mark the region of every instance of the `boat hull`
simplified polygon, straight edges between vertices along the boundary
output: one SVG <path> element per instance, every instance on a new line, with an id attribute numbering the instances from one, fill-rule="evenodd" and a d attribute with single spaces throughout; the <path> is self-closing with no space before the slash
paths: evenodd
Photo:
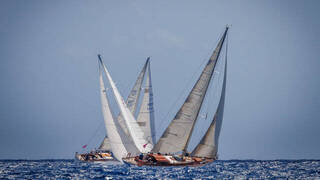
<path id="1" fill-rule="evenodd" d="M 134 157 L 129 157 L 123 158 L 123 162 L 128 165 L 141 166 L 163 166 L 167 167 L 174 166 L 203 166 L 214 161 L 216 159 L 208 158 L 191 157 L 187 160 L 179 161 L 156 161 L 140 160 L 138 156 Z"/>
<path id="2" fill-rule="evenodd" d="M 76 153 L 75 155 L 75 159 L 82 162 L 118 162 L 111 154 L 105 153 L 101 153 L 95 152 L 93 153 L 86 153 L 80 154 Z"/>

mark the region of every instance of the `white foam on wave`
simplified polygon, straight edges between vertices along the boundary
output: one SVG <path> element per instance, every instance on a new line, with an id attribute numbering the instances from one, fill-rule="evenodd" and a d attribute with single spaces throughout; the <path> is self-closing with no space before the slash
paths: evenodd
<path id="1" fill-rule="evenodd" d="M 172 179 L 176 178 L 191 179 L 191 178 L 196 179 L 210 178 L 217 179 L 258 179 L 269 179 L 273 178 L 292 179 L 320 179 L 320 161 L 284 161 L 280 160 L 276 161 L 217 161 L 211 164 L 201 167 L 139 167 L 116 164 L 94 163 L 86 163 L 71 161 L 0 161 L 0 179 L 53 179 L 57 178 L 62 179 L 78 179 L 97 178 L 108 179 L 112 178 L 116 179 L 120 178 L 145 179 Z"/>

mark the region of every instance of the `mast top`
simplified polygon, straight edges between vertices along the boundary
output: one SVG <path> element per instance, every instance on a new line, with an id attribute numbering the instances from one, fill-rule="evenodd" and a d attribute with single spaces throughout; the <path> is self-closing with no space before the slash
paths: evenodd
<path id="1" fill-rule="evenodd" d="M 100 54 L 97 55 L 101 63 L 102 63 L 102 58 Z"/>
<path id="2" fill-rule="evenodd" d="M 149 63 L 150 59 L 150 57 L 151 56 L 147 57 L 146 63 Z"/>

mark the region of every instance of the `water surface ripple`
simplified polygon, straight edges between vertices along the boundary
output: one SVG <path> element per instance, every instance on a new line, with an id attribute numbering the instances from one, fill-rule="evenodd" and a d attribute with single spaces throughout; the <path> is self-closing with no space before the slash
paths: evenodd
<path id="1" fill-rule="evenodd" d="M 126 178 L 133 179 L 214 179 L 320 179 L 320 160 L 272 160 L 268 161 L 252 160 L 220 160 L 202 167 L 138 167 L 115 164 L 91 163 L 83 163 L 72 160 L 39 160 L 35 161 L 29 160 L 0 160 L 0 179 L 122 179 Z"/>

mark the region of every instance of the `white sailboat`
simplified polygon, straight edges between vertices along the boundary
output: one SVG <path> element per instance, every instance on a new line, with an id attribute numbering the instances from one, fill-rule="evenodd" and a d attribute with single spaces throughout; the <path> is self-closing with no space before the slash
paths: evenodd
<path id="1" fill-rule="evenodd" d="M 102 76 L 101 68 L 109 76 L 108 80 L 112 80 L 111 77 L 102 61 L 101 57 L 102 56 L 98 55 L 99 61 L 99 72 L 100 92 L 101 96 L 102 110 L 105 122 L 105 126 L 107 134 L 100 146 L 98 150 L 89 153 L 81 154 L 76 154 L 76 158 L 83 161 L 112 161 L 114 156 L 118 161 L 122 162 L 122 158 L 126 156 L 130 151 L 130 154 L 136 154 L 141 152 L 136 147 L 131 136 L 123 118 L 122 113 L 119 114 L 116 120 L 112 115 L 112 111 L 110 109 Z M 138 115 L 139 119 L 138 123 L 142 127 L 144 132 L 150 136 L 155 133 L 154 131 L 154 121 L 153 106 L 152 101 L 153 103 L 153 96 L 151 82 L 150 62 L 148 58 L 135 83 L 127 99 L 126 104 L 128 110 L 134 115 L 136 111 L 140 94 L 141 88 L 145 74 L 146 70 L 148 70 L 147 78 L 146 82 L 144 95 L 141 107 Z M 146 148 L 148 144 L 152 145 L 152 141 L 148 143 L 144 144 L 143 148 L 149 150 Z M 111 151 L 113 152 L 113 156 L 111 156 Z M 148 89 L 148 92 L 145 90 Z"/>
<path id="2" fill-rule="evenodd" d="M 142 165 L 155 166 L 196 166 L 205 164 L 214 161 L 217 157 L 218 141 L 223 115 L 226 80 L 226 65 L 227 58 L 224 59 L 220 58 L 220 53 L 224 44 L 227 34 L 229 28 L 227 26 L 224 33 L 217 46 L 203 70 L 199 78 L 180 109 L 152 150 L 153 153 L 132 157 L 125 158 L 123 159 L 125 163 L 142 166 Z M 223 85 L 220 92 L 218 105 L 216 109 L 214 109 L 215 114 L 211 124 L 208 128 L 204 136 L 194 150 L 190 155 L 187 150 L 199 113 L 210 83 L 211 79 L 219 77 L 214 72 L 219 60 L 223 73 L 218 73 L 223 75 L 222 82 Z M 183 153 L 179 155 L 173 155 L 180 152 Z"/>
<path id="3" fill-rule="evenodd" d="M 144 95 L 137 119 L 135 117 L 136 104 L 139 97 L 141 85 L 140 75 L 134 88 L 133 99 L 129 97 L 127 102 L 125 102 L 118 90 L 107 68 L 102 61 L 101 56 L 98 56 L 100 64 L 108 80 L 110 85 L 121 115 L 115 120 L 110 109 L 100 69 L 100 85 L 102 109 L 104 116 L 107 134 L 109 141 L 106 138 L 102 143 L 109 144 L 113 153 L 115 158 L 126 163 L 135 165 L 162 166 L 199 166 L 213 161 L 217 158 L 218 146 L 218 142 L 223 116 L 226 81 L 227 55 L 225 59 L 219 58 L 226 39 L 229 27 L 226 27 L 222 37 L 199 77 L 185 101 L 178 112 L 162 135 L 156 144 L 155 141 L 153 103 L 153 99 L 150 68 L 149 65 L 149 59 L 147 60 L 148 68 L 144 68 L 144 72 L 148 70 L 146 81 L 146 86 L 144 89 Z M 210 125 L 201 140 L 190 155 L 188 151 L 188 146 L 204 100 L 208 90 L 209 85 L 212 79 L 220 79 L 221 87 L 219 91 L 219 98 L 217 107 L 214 108 L 214 115 Z M 221 73 L 214 73 L 219 65 L 221 66 Z M 131 153 L 142 153 L 138 156 L 130 156 Z M 183 154 L 175 155 L 179 152 Z M 226 54 L 227 52 L 227 44 L 226 47 Z"/>

